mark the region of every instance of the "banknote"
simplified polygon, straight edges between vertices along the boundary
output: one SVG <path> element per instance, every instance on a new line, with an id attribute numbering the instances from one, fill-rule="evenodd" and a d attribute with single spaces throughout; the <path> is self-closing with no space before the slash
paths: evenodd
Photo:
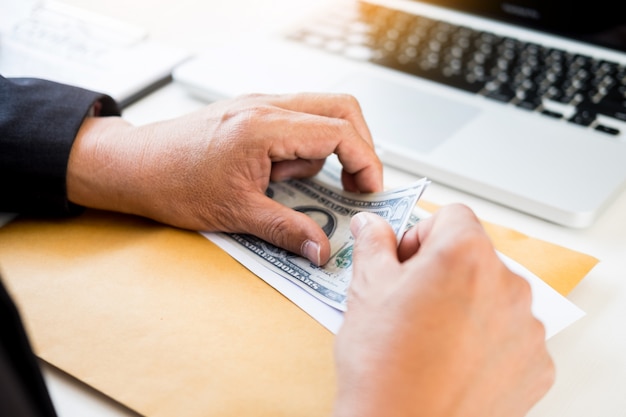
<path id="1" fill-rule="evenodd" d="M 219 234 L 220 238 L 215 241 L 243 264 L 248 266 L 252 261 L 291 281 L 334 308 L 345 311 L 348 289 L 352 273 L 352 250 L 354 242 L 349 228 L 350 220 L 356 213 L 364 211 L 374 213 L 386 219 L 399 238 L 405 230 L 415 204 L 430 181 L 425 178 L 402 188 L 378 193 L 360 194 L 346 192 L 337 187 L 318 178 L 270 183 L 266 193 L 270 198 L 307 215 L 318 223 L 329 239 L 331 248 L 330 260 L 324 266 L 317 266 L 303 257 L 275 246 L 255 236 L 243 234 Z"/>

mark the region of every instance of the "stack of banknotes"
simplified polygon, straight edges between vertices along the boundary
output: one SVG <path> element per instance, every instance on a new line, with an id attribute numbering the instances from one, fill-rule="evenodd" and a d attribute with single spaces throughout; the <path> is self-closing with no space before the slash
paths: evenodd
<path id="1" fill-rule="evenodd" d="M 324 266 L 317 266 L 301 256 L 277 247 L 254 236 L 242 234 L 221 234 L 221 238 L 229 242 L 229 248 L 234 248 L 238 254 L 235 258 L 247 258 L 244 264 L 256 263 L 291 281 L 334 308 L 345 312 L 348 289 L 351 277 L 353 239 L 349 227 L 351 218 L 358 212 L 371 212 L 379 215 L 388 221 L 399 239 L 406 229 L 417 201 L 429 183 L 428 179 L 422 179 L 404 188 L 379 193 L 367 194 L 348 193 L 331 183 L 334 174 L 328 170 L 315 178 L 271 183 L 266 192 L 269 197 L 295 210 L 306 214 L 317 222 L 328 237 L 331 245 L 331 255 L 329 260 Z"/>

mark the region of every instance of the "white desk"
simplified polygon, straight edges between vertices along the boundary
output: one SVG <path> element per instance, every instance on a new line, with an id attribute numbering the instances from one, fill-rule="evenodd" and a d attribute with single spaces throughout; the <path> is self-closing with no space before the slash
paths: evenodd
<path id="1" fill-rule="evenodd" d="M 548 341 L 557 368 L 556 384 L 544 399 L 528 415 L 534 417 L 555 417 L 626 416 L 626 263 L 626 191 L 622 194 L 591 229 L 579 230 L 562 228 L 434 183 L 422 198 L 437 203 L 463 202 L 472 207 L 482 219 L 514 228 L 529 235 L 596 256 L 601 262 L 568 297 L 586 312 L 587 316 Z M 191 52 L 200 51 L 203 46 L 234 37 L 244 31 L 264 31 L 288 17 L 290 12 L 300 10 L 307 0 L 278 0 L 263 2 L 252 0 L 205 1 L 183 0 L 148 0 L 95 2 L 88 0 L 65 0 L 70 3 L 140 25 L 149 30 L 154 39 L 183 47 Z M 137 415 L 69 377 L 45 364 L 44 371 L 60 417 L 120 417 Z M 179 115 L 203 105 L 188 96 L 177 85 L 170 85 L 126 109 L 125 116 L 132 122 L 138 124 Z M 412 177 L 387 168 L 386 181 L 389 186 L 407 181 Z"/>

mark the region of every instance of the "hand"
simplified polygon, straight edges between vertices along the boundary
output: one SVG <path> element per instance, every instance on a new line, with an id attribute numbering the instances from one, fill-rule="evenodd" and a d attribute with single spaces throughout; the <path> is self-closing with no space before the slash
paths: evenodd
<path id="1" fill-rule="evenodd" d="M 246 96 L 213 104 L 184 117 L 140 127 L 133 127 L 120 118 L 90 118 L 85 121 L 72 148 L 68 169 L 68 196 L 74 203 L 89 207 L 137 214 L 179 227 L 203 231 L 238 232 L 252 234 L 295 253 L 302 254 L 316 264 L 326 263 L 330 253 L 330 243 L 321 228 L 308 216 L 285 207 L 264 195 L 270 181 L 313 176 L 321 169 L 326 158 L 335 152 L 343 166 L 342 179 L 345 189 L 355 192 L 382 192 L 382 165 L 375 153 L 372 139 L 357 102 L 353 97 L 344 95 L 298 94 L 279 96 Z"/>
<path id="2" fill-rule="evenodd" d="M 515 417 L 524 416 L 552 385 L 554 378 L 554 366 L 546 350 L 544 326 L 531 315 L 531 291 L 527 282 L 507 269 L 497 256 L 488 238 L 472 212 L 463 206 L 449 206 L 407 231 L 399 246 L 390 227 L 378 216 L 363 213 L 354 217 L 351 226 L 356 240 L 353 254 L 354 270 L 344 323 L 337 336 L 335 349 L 339 387 L 334 417 L 346 416 Z"/>

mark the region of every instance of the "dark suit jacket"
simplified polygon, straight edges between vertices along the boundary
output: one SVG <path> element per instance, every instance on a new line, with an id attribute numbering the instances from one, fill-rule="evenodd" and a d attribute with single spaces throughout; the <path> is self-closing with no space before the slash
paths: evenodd
<path id="1" fill-rule="evenodd" d="M 66 171 L 71 147 L 81 124 L 96 102 L 100 103 L 100 115 L 118 115 L 119 111 L 116 104 L 110 97 L 78 88 L 37 79 L 7 79 L 0 76 L 0 211 L 54 215 L 70 214 L 81 209 L 68 201 L 65 188 Z M 31 349 L 17 310 L 0 281 L 0 417 L 56 417 L 55 413 L 36 359 Z"/>
<path id="2" fill-rule="evenodd" d="M 74 207 L 67 201 L 65 185 L 67 165 L 72 144 L 82 122 L 96 101 L 101 104 L 100 115 L 118 115 L 119 111 L 113 100 L 101 94 L 77 88 L 37 79 L 7 79 L 0 76 L 0 211 L 17 212 L 35 212 L 43 214 L 55 214 L 71 212 Z"/>

